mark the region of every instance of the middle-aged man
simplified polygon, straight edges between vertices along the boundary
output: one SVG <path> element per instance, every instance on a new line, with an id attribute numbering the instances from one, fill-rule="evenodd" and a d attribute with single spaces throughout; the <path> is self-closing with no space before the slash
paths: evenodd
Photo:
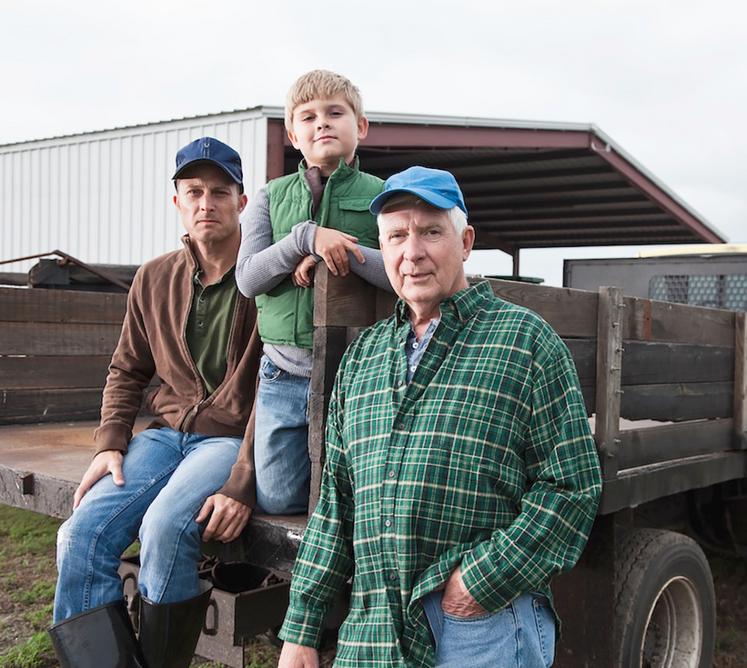
<path id="1" fill-rule="evenodd" d="M 371 666 L 545 667 L 553 662 L 556 624 L 548 586 L 553 575 L 576 564 L 593 522 L 601 488 L 598 461 L 572 359 L 557 334 L 535 313 L 496 298 L 486 282 L 469 287 L 462 267 L 475 242 L 462 194 L 452 174 L 439 170 L 414 167 L 390 177 L 370 208 L 377 215 L 386 273 L 400 298 L 393 316 L 364 331 L 346 352 L 339 369 L 329 409 L 325 467 L 319 503 L 305 533 L 294 571 L 289 608 L 280 635 L 286 642 L 279 661 L 283 668 L 317 666 L 320 632 L 330 601 L 352 575 L 350 610 L 339 632 L 336 665 L 363 668 Z"/>
<path id="2" fill-rule="evenodd" d="M 201 539 L 233 540 L 241 533 L 255 502 L 249 418 L 252 409 L 260 351 L 254 302 L 239 295 L 233 275 L 240 238 L 239 215 L 246 205 L 240 157 L 235 150 L 213 138 L 203 137 L 180 149 L 176 158 L 174 203 L 186 231 L 183 248 L 145 263 L 134 276 L 121 335 L 111 362 L 103 395 L 101 422 L 94 436 L 97 452 L 76 491 L 73 514 L 58 533 L 58 577 L 51 634 L 62 668 L 186 667 L 190 663 L 210 594 L 197 575 Z M 117 571 L 121 554 L 139 534 L 141 546 L 139 640 L 135 639 L 124 604 L 122 586 Z M 132 430 L 145 388 L 156 375 L 161 384 L 147 402 L 155 418 L 148 429 L 132 437 Z"/>

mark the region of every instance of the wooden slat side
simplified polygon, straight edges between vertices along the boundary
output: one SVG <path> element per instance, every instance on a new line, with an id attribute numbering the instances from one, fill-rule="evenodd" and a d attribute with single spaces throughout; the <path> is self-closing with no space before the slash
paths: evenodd
<path id="1" fill-rule="evenodd" d="M 314 326 L 367 326 L 376 323 L 377 289 L 372 285 L 356 275 L 351 273 L 344 277 L 336 277 L 331 274 L 324 263 L 319 262 L 315 272 L 314 303 Z"/>
<path id="2" fill-rule="evenodd" d="M 0 387 L 7 390 L 26 389 L 78 388 L 103 387 L 111 355 L 95 355 L 89 356 L 81 355 L 79 356 L 52 356 L 0 357 Z"/>
<path id="3" fill-rule="evenodd" d="M 747 331 L 746 313 L 737 313 L 735 319 L 734 380 L 734 447 L 743 448 L 747 447 Z"/>
<path id="4" fill-rule="evenodd" d="M 620 444 L 618 451 L 618 465 L 620 470 L 659 463 L 681 458 L 726 451 L 732 448 L 731 438 L 733 427 L 732 419 L 694 421 L 621 431 L 619 436 Z"/>
<path id="5" fill-rule="evenodd" d="M 125 314 L 127 296 L 123 294 L 100 293 L 60 290 L 0 288 L 0 321 L 23 322 L 121 324 Z"/>
<path id="6" fill-rule="evenodd" d="M 15 322 L 3 322 L 0 338 L 0 355 L 111 355 L 118 341 L 122 324 L 37 323 Z"/>
<path id="7" fill-rule="evenodd" d="M 734 347 L 711 346 L 663 342 L 657 343 L 634 341 L 624 341 L 622 384 L 627 385 L 667 383 L 730 382 L 734 374 Z"/>
<path id="8" fill-rule="evenodd" d="M 733 407 L 733 384 L 728 382 L 712 383 L 680 383 L 666 384 L 622 385 L 623 393 L 621 405 L 621 417 L 633 420 L 648 419 L 670 421 L 694 420 L 698 419 L 732 417 Z"/>
<path id="9" fill-rule="evenodd" d="M 734 312 L 724 310 L 664 302 L 633 297 L 625 297 L 626 312 L 624 338 L 643 341 L 663 341 L 733 347 L 734 343 Z"/>
<path id="10" fill-rule="evenodd" d="M 493 279 L 489 279 L 492 290 L 499 297 L 509 302 L 527 307 L 542 316 L 558 333 L 562 337 L 584 337 L 591 338 L 597 336 L 597 309 L 598 297 L 596 293 L 580 290 L 552 287 Z M 474 283 L 479 281 L 475 279 L 470 280 Z"/>
<path id="11" fill-rule="evenodd" d="M 89 420 L 98 419 L 101 404 L 102 388 L 80 388 L 72 390 L 21 390 L 0 392 L 0 425 L 36 423 L 62 421 Z"/>
<path id="12" fill-rule="evenodd" d="M 616 455 L 621 407 L 621 381 L 623 318 L 623 298 L 621 289 L 612 287 L 602 287 L 599 291 L 598 302 L 595 411 L 596 416 L 594 437 L 599 453 L 603 476 L 605 480 L 613 479 L 617 472 Z"/>

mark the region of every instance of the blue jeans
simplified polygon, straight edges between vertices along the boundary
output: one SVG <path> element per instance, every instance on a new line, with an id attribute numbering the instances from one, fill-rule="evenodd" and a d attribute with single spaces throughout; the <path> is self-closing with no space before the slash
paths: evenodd
<path id="1" fill-rule="evenodd" d="M 54 606 L 54 622 L 59 621 L 92 608 L 119 600 L 124 595 L 117 571 L 121 555 L 138 535 L 141 543 L 139 585 L 142 594 L 155 603 L 171 603 L 189 599 L 199 594 L 197 563 L 200 557 L 201 528 L 194 520 L 206 498 L 215 493 L 226 481 L 237 456 L 241 438 L 210 437 L 162 428 L 145 430 L 132 439 L 123 461 L 124 486 L 116 487 L 110 474 L 99 480 L 88 492 L 71 516 L 59 529 L 57 541 L 58 578 Z"/>
<path id="2" fill-rule="evenodd" d="M 308 411 L 309 379 L 291 374 L 279 368 L 264 354 L 261 359 L 259 373 L 259 385 L 256 402 L 256 420 L 254 450 L 256 478 L 257 504 L 264 512 L 274 514 L 291 514 L 305 512 L 308 504 L 310 475 L 310 461 L 308 451 Z"/>
<path id="3" fill-rule="evenodd" d="M 547 668 L 553 664 L 555 644 L 555 619 L 545 596 L 528 593 L 521 595 L 501 611 L 468 618 L 460 618 L 444 613 L 441 607 L 442 591 L 437 591 L 425 596 L 423 603 L 435 642 L 436 656 L 436 668 Z"/>

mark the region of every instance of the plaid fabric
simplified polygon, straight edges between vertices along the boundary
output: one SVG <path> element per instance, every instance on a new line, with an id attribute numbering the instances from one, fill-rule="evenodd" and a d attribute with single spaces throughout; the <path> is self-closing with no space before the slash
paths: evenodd
<path id="1" fill-rule="evenodd" d="M 298 644 L 316 646 L 329 602 L 352 575 L 350 611 L 339 632 L 336 666 L 433 666 L 434 653 L 421 598 L 441 586 L 460 563 L 467 589 L 486 610 L 497 611 L 523 592 L 538 591 L 549 595 L 550 576 L 573 565 L 581 554 L 594 518 L 601 489 L 598 461 L 571 356 L 557 334 L 535 313 L 496 298 L 486 282 L 459 292 L 441 304 L 442 319 L 409 385 L 406 381 L 405 341 L 410 327 L 405 303 L 399 302 L 395 315 L 364 331 L 346 352 L 337 375 L 328 417 L 326 460 L 320 500 L 306 530 L 294 569 L 290 603 L 280 637 Z"/>

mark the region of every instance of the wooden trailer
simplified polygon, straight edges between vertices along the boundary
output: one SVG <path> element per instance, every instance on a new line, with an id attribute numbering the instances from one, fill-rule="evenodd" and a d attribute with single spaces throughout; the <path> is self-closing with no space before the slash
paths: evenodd
<path id="1" fill-rule="evenodd" d="M 707 560 L 685 531 L 707 544 L 727 548 L 746 542 L 747 527 L 742 513 L 747 467 L 745 440 L 745 314 L 624 297 L 618 288 L 601 288 L 598 293 L 493 280 L 490 285 L 499 297 L 534 309 L 558 331 L 572 352 L 593 427 L 604 478 L 602 502 L 589 544 L 577 568 L 557 579 L 554 588 L 564 626 L 555 664 L 567 668 L 629 666 L 708 666 L 713 649 L 715 620 L 713 588 Z M 37 289 L 0 288 L 0 502 L 62 518 L 71 512 L 73 492 L 91 456 L 92 435 L 109 357 L 117 340 L 125 305 L 125 295 Z M 354 277 L 334 278 L 320 265 L 316 275 L 314 361 L 310 404 L 311 508 L 316 502 L 324 456 L 324 419 L 333 379 L 341 354 L 360 329 L 391 313 L 393 298 Z M 231 666 L 242 666 L 245 639 L 279 625 L 287 602 L 287 582 L 244 592 L 216 591 L 197 652 Z M 255 515 L 240 539 L 229 545 L 205 544 L 205 552 L 267 568 L 286 581 L 305 526 L 305 516 L 277 517 Z M 131 592 L 138 567 L 125 561 L 122 571 Z M 340 623 L 338 609 L 329 624 Z"/>

